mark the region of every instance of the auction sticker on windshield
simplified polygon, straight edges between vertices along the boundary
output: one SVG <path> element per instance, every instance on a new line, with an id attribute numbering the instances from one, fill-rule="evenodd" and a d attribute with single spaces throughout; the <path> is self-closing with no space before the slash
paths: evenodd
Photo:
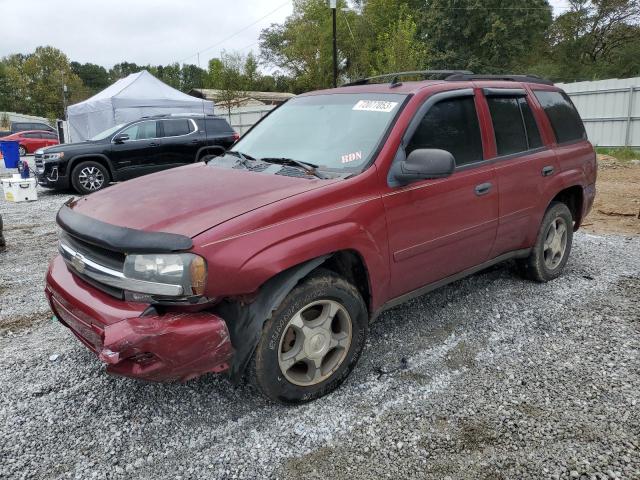
<path id="1" fill-rule="evenodd" d="M 362 111 L 367 111 L 382 112 L 389 113 L 397 106 L 398 102 L 387 101 L 377 100 L 359 100 L 354 106 L 351 110 Z"/>

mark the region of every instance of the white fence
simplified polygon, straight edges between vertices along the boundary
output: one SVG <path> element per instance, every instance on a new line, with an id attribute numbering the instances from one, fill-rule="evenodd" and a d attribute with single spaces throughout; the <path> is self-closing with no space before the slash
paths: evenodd
<path id="1" fill-rule="evenodd" d="M 238 132 L 241 136 L 245 133 L 256 123 L 276 106 L 272 105 L 262 105 L 260 106 L 254 106 L 240 107 L 231 109 L 231 115 L 226 109 L 220 108 L 215 110 L 216 115 L 225 118 L 236 132 Z"/>
<path id="2" fill-rule="evenodd" d="M 596 146 L 617 147 L 625 146 L 640 147 L 640 77 L 634 78 L 579 82 L 557 85 L 565 90 L 574 103 L 582 118 L 590 141 Z"/>

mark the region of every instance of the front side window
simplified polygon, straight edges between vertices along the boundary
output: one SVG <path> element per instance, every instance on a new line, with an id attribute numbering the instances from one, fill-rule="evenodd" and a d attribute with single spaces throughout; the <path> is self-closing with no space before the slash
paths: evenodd
<path id="1" fill-rule="evenodd" d="M 563 143 L 586 139 L 587 138 L 583 123 L 577 111 L 568 96 L 563 92 L 536 90 L 534 93 L 548 117 L 556 137 L 557 143 L 561 144 Z"/>
<path id="2" fill-rule="evenodd" d="M 314 95 L 293 98 L 272 112 L 236 143 L 233 149 L 257 159 L 273 157 L 288 158 L 319 165 L 320 169 L 354 172 L 361 171 L 371 160 L 406 98 L 404 94 L 356 93 Z"/>
<path id="3" fill-rule="evenodd" d="M 406 149 L 407 156 L 412 150 L 429 148 L 446 150 L 454 156 L 457 166 L 463 165 L 483 160 L 481 135 L 473 96 L 448 99 L 438 102 L 429 109 L 420 123 Z"/>
<path id="4" fill-rule="evenodd" d="M 163 127 L 163 137 L 172 137 L 177 136 L 186 135 L 194 130 L 191 123 L 188 119 L 177 119 L 175 120 L 165 120 L 161 122 Z"/>
<path id="5" fill-rule="evenodd" d="M 157 127 L 155 121 L 148 121 L 136 124 L 122 131 L 121 134 L 129 136 L 129 140 L 138 140 L 149 139 L 158 137 L 157 132 Z"/>

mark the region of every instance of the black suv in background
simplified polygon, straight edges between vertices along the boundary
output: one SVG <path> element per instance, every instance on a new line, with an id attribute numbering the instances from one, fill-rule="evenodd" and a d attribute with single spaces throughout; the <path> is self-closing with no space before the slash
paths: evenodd
<path id="1" fill-rule="evenodd" d="M 225 119 L 211 115 L 197 114 L 181 114 L 147 117 L 125 124 L 117 125 L 82 143 L 63 144 L 36 151 L 35 160 L 38 183 L 46 188 L 67 189 L 71 187 L 81 194 L 85 194 L 102 189 L 112 181 L 121 181 L 147 174 L 200 161 L 206 156 L 220 155 L 237 140 L 238 136 Z"/>

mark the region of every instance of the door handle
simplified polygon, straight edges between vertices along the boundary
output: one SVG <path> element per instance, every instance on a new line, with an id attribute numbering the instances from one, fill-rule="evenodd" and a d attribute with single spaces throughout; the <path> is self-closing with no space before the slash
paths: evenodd
<path id="1" fill-rule="evenodd" d="M 554 167 L 552 166 L 544 166 L 542 169 L 542 176 L 548 176 L 552 175 L 554 171 Z"/>
<path id="2" fill-rule="evenodd" d="M 151 147 L 156 147 L 160 146 L 160 144 L 155 142 L 152 142 L 148 145 Z"/>
<path id="3" fill-rule="evenodd" d="M 492 184 L 489 182 L 481 184 L 480 184 L 475 187 L 475 194 L 478 196 L 485 195 L 491 190 Z"/>

